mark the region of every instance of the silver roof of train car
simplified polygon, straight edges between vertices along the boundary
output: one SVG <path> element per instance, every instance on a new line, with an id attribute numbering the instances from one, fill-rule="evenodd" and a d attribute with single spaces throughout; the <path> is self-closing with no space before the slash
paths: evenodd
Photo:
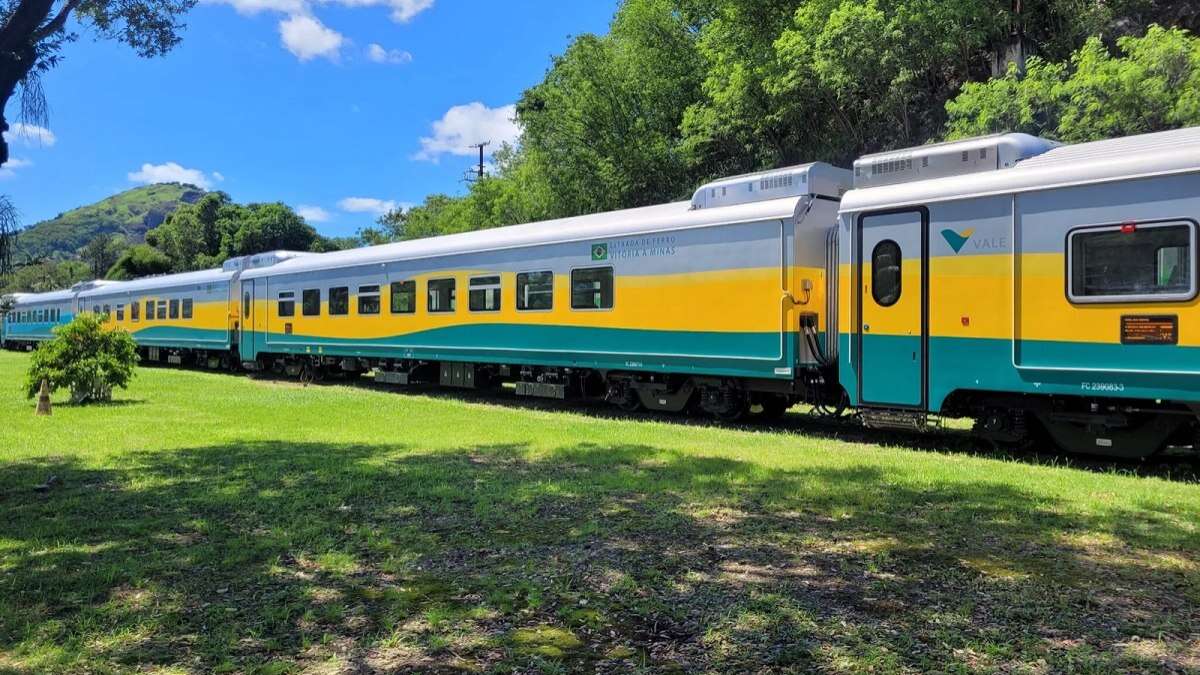
<path id="1" fill-rule="evenodd" d="M 894 208 L 950 201 L 1166 175 L 1200 172 L 1200 126 L 1183 129 L 1056 147 L 1016 163 L 1010 168 L 1000 168 L 992 171 L 851 190 L 843 197 L 841 212 Z"/>
<path id="2" fill-rule="evenodd" d="M 237 273 L 218 269 L 211 269 L 192 272 L 147 277 L 129 281 L 114 282 L 78 293 L 80 300 L 117 296 L 125 293 L 175 289 L 175 288 L 225 282 L 231 279 Z"/>
<path id="3" fill-rule="evenodd" d="M 18 307 L 35 305 L 48 303 L 69 301 L 73 300 L 75 296 L 75 291 L 68 289 L 37 293 L 20 293 L 12 294 L 14 301 L 14 306 Z"/>
<path id="4" fill-rule="evenodd" d="M 539 245 L 586 241 L 713 225 L 782 219 L 794 216 L 801 197 L 794 196 L 717 208 L 695 208 L 689 201 L 510 226 L 302 257 L 286 260 L 268 268 L 248 270 L 241 276 L 245 279 L 324 270 L 517 248 Z"/>

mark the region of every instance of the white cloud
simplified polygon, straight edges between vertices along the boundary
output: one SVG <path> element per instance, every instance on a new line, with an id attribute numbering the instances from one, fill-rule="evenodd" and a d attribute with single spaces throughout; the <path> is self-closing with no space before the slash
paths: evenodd
<path id="1" fill-rule="evenodd" d="M 390 64 L 403 64 L 410 63 L 413 59 L 412 54 L 406 51 L 395 49 L 387 49 L 377 43 L 373 43 L 369 45 L 367 53 L 369 59 L 375 63 Z"/>
<path id="2" fill-rule="evenodd" d="M 411 208 L 410 204 L 389 200 L 365 197 L 349 197 L 338 201 L 339 208 L 350 213 L 366 213 L 381 216 L 398 208 Z"/>
<path id="3" fill-rule="evenodd" d="M 48 129 L 43 127 L 22 123 L 15 123 L 10 126 L 10 130 L 5 133 L 5 140 L 9 142 L 20 141 L 23 145 L 51 147 L 55 145 L 57 141 L 55 134 Z"/>
<path id="4" fill-rule="evenodd" d="M 394 21 L 400 23 L 407 23 L 421 13 L 431 8 L 436 0 L 318 0 L 324 3 L 339 4 L 350 7 L 388 6 L 392 9 L 390 17 Z"/>
<path id="5" fill-rule="evenodd" d="M 318 206 L 306 205 L 300 205 L 295 208 L 296 213 L 310 223 L 321 223 L 328 222 L 331 218 L 331 214 L 324 209 Z"/>
<path id="6" fill-rule="evenodd" d="M 336 60 L 345 41 L 345 36 L 327 27 L 312 16 L 295 14 L 279 22 L 279 29 L 282 45 L 302 62 L 320 57 Z"/>
<path id="7" fill-rule="evenodd" d="M 33 161 L 15 157 L 10 157 L 8 161 L 0 169 L 0 179 L 8 179 L 16 176 L 16 170 L 25 168 L 33 165 Z"/>
<path id="8" fill-rule="evenodd" d="M 225 181 L 225 176 L 221 173 L 217 171 L 213 171 L 211 175 L 216 181 L 221 182 Z"/>
<path id="9" fill-rule="evenodd" d="M 212 188 L 213 180 L 201 170 L 186 168 L 175 162 L 167 162 L 159 165 L 144 163 L 139 171 L 128 173 L 128 179 L 135 182 L 147 184 L 175 182 L 191 184 L 206 190 Z M 214 173 L 214 177 L 220 174 Z"/>
<path id="10" fill-rule="evenodd" d="M 278 12 L 290 14 L 307 14 L 307 5 L 306 0 L 201 0 L 206 4 L 228 4 L 240 14 L 248 16 L 252 16 L 265 11 Z"/>
<path id="11" fill-rule="evenodd" d="M 409 21 L 417 15 L 433 6 L 435 0 L 390 0 L 390 4 L 393 10 L 391 16 L 394 21 L 404 23 Z"/>
<path id="12" fill-rule="evenodd" d="M 444 154 L 468 156 L 478 152 L 470 146 L 483 142 L 491 142 L 493 148 L 505 142 L 516 143 L 522 133 L 515 120 L 515 104 L 491 109 L 478 101 L 450 108 L 441 119 L 433 123 L 433 136 L 420 138 L 421 149 L 413 159 L 436 161 Z"/>

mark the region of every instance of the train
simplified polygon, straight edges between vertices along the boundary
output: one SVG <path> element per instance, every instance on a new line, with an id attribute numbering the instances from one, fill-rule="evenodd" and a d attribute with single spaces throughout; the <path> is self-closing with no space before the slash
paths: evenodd
<path id="1" fill-rule="evenodd" d="M 1172 447 L 1196 448 L 1200 425 L 1200 321 L 1196 255 L 1200 193 L 1200 127 L 1071 145 L 1014 132 L 862 156 L 849 170 L 818 162 L 712 181 L 685 201 L 328 253 L 272 252 L 228 260 L 221 268 L 120 282 L 97 281 L 50 293 L 14 295 L 0 335 L 6 349 L 30 349 L 79 312 L 94 312 L 133 335 L 146 362 L 285 373 L 300 378 L 371 374 L 376 382 L 399 386 L 425 382 L 469 390 L 509 386 L 521 397 L 602 400 L 624 410 L 703 413 L 724 421 L 776 418 L 798 403 L 832 415 L 849 409 L 870 428 L 921 431 L 948 417 L 974 419 L 974 434 L 993 443 L 1017 445 L 1046 437 L 1068 452 L 1141 459 Z"/>

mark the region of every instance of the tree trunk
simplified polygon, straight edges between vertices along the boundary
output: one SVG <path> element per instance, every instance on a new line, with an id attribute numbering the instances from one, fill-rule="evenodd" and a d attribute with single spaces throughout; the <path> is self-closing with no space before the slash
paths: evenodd
<path id="1" fill-rule="evenodd" d="M 17 87 L 35 65 L 37 57 L 36 44 L 46 35 L 41 35 L 54 4 L 54 0 L 21 0 L 0 30 L 0 132 L 7 132 L 10 128 L 4 112 Z M 7 140 L 0 134 L 0 166 L 8 162 L 9 152 Z M 60 17 L 65 21 L 66 15 Z"/>

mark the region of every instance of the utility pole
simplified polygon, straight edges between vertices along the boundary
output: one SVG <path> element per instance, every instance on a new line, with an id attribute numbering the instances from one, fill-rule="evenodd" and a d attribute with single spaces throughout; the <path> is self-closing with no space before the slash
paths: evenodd
<path id="1" fill-rule="evenodd" d="M 471 183 L 485 178 L 485 148 L 491 144 L 491 141 L 486 141 L 469 146 L 478 150 L 478 154 L 479 158 L 477 167 L 473 171 L 469 170 L 464 178 L 464 182 Z"/>

